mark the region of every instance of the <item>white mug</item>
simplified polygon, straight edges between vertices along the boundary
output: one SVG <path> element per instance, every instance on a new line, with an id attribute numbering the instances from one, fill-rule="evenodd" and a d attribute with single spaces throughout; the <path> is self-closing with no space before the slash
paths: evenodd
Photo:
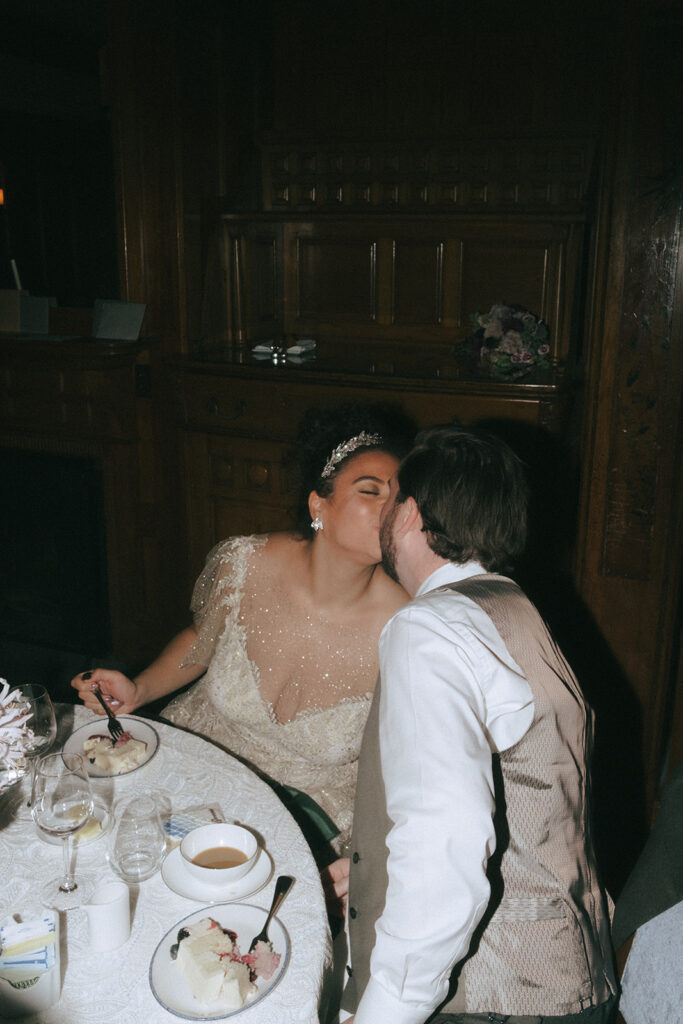
<path id="1" fill-rule="evenodd" d="M 127 885 L 119 881 L 112 881 L 99 886 L 93 893 L 88 903 L 83 906 L 88 916 L 89 946 L 92 951 L 98 952 L 116 949 L 128 940 L 130 933 L 130 897 Z"/>

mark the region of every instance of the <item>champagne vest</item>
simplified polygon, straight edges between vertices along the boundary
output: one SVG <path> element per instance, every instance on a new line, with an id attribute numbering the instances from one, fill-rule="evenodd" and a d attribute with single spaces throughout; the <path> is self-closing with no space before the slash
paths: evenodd
<path id="1" fill-rule="evenodd" d="M 617 990 L 605 897 L 600 885 L 590 836 L 588 771 L 593 737 L 593 718 L 575 677 L 534 606 L 512 580 L 487 573 L 448 587 L 478 604 L 491 619 L 511 655 L 526 676 L 535 698 L 534 720 L 524 737 L 513 747 L 493 757 L 496 804 L 495 822 L 497 847 L 487 869 L 492 898 L 465 957 L 455 969 L 443 1011 L 557 1016 L 572 1014 L 605 1001 Z M 353 1012 L 369 979 L 370 956 L 375 942 L 375 924 L 383 910 L 387 884 L 387 836 L 393 824 L 388 817 L 379 756 L 378 715 L 381 687 L 380 680 L 365 731 L 360 757 L 354 821 L 349 909 L 352 972 L 341 1005 Z"/>

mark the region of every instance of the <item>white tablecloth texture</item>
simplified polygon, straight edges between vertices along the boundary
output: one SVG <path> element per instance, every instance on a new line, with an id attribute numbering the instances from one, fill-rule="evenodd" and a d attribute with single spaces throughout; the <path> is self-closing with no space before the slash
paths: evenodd
<path id="1" fill-rule="evenodd" d="M 144 791 L 155 793 L 177 813 L 197 805 L 219 804 L 226 818 L 252 827 L 260 836 L 276 867 L 265 889 L 243 901 L 268 910 L 278 874 L 292 875 L 296 881 L 277 914 L 291 939 L 291 960 L 282 980 L 263 1001 L 244 1012 L 244 1024 L 317 1024 L 321 982 L 330 958 L 330 944 L 323 894 L 315 862 L 297 824 L 269 787 L 250 770 L 213 743 L 165 724 L 151 721 L 160 736 L 159 750 L 148 764 L 130 774 L 113 779 L 93 780 L 93 789 L 111 803 Z M 179 1021 L 161 1006 L 152 994 L 148 979 L 149 965 L 158 942 L 175 923 L 202 907 L 202 903 L 179 896 L 166 887 L 160 872 L 138 886 L 131 886 L 132 926 L 129 942 L 113 952 L 91 953 L 88 949 L 86 912 L 81 907 L 61 915 L 61 998 L 55 1006 L 22 1020 L 30 1024 L 123 1024 Z M 36 902 L 36 891 L 46 881 L 62 874 L 62 849 L 42 842 L 24 805 L 28 790 L 25 779 L 20 800 L 20 785 L 0 800 L 0 918 Z M 76 872 L 94 875 L 99 884 L 116 878 L 106 860 L 107 837 L 77 849 Z M 82 707 L 58 706 L 59 742 L 96 716 Z"/>

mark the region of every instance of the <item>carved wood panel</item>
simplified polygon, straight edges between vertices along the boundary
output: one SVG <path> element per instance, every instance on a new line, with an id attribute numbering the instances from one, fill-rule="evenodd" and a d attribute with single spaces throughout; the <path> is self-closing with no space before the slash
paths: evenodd
<path id="1" fill-rule="evenodd" d="M 350 322 L 370 324 L 377 320 L 377 242 L 371 238 L 354 238 L 341 234 L 312 237 L 301 235 L 296 240 L 296 262 L 297 286 L 294 315 L 297 321 L 310 323 L 334 321 L 340 324 Z"/>
<path id="2" fill-rule="evenodd" d="M 655 504 L 662 464 L 659 454 L 665 443 L 661 433 L 671 428 L 663 413 L 671 369 L 671 327 L 679 253 L 678 240 L 659 239 L 653 242 L 644 230 L 634 248 L 626 279 L 613 400 L 613 421 L 615 425 L 610 448 L 601 571 L 607 576 L 644 580 L 650 579 L 653 567 L 652 549 L 654 530 Z"/>
<path id="3" fill-rule="evenodd" d="M 566 365 L 579 338 L 581 266 L 584 224 L 575 218 L 512 218 L 369 216 L 290 218 L 224 216 L 226 273 L 226 340 L 247 344 L 279 334 L 353 339 L 368 338 L 401 346 L 435 342 L 450 346 L 470 331 L 469 314 L 486 311 L 496 302 L 521 304 L 546 320 L 550 328 L 551 358 L 556 365 Z"/>
<path id="4" fill-rule="evenodd" d="M 369 144 L 358 141 L 330 144 L 313 140 L 298 145 L 291 140 L 263 137 L 261 144 L 262 202 L 264 210 L 279 211 L 368 212 L 379 209 L 424 213 L 433 211 L 456 212 L 578 213 L 585 209 L 594 164 L 595 144 L 594 138 L 464 139 L 449 145 L 425 146 L 413 141 L 409 144 Z"/>
<path id="5" fill-rule="evenodd" d="M 444 258 L 445 242 L 396 239 L 392 245 L 392 273 L 391 322 L 395 324 L 439 324 L 443 322 L 444 293 Z"/>

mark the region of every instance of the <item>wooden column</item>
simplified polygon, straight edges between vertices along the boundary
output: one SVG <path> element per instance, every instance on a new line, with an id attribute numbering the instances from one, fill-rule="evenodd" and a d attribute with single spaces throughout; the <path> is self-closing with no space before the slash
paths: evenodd
<path id="1" fill-rule="evenodd" d="M 635 3 L 626 4 L 610 115 L 595 260 L 595 275 L 583 440 L 582 486 L 576 583 L 591 626 L 574 640 L 583 650 L 603 738 L 599 766 L 600 808 L 607 814 L 618 864 L 612 863 L 617 888 L 638 849 L 664 776 L 675 766 L 668 747 L 681 753 L 681 736 L 671 732 L 676 699 L 676 643 L 681 573 L 681 399 L 683 380 L 682 268 L 680 239 L 683 186 L 679 129 L 674 128 L 683 100 L 680 77 L 660 74 L 662 41 L 670 54 L 683 39 L 683 28 L 671 5 Z M 597 627 L 597 643 L 589 629 Z"/>

